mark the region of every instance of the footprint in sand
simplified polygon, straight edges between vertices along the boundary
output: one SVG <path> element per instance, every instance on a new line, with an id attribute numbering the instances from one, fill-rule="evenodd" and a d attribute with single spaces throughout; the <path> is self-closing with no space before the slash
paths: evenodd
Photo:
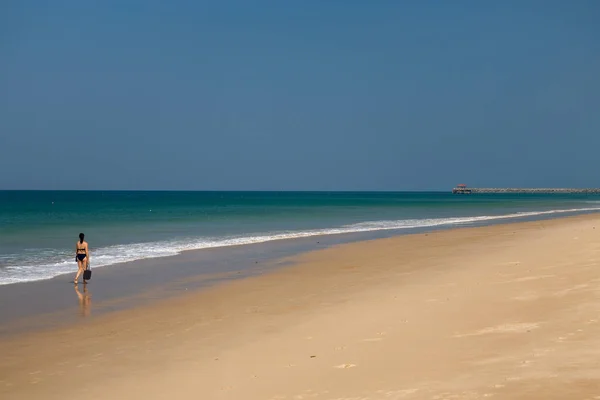
<path id="1" fill-rule="evenodd" d="M 333 367 L 335 368 L 340 369 L 347 369 L 356 367 L 356 365 L 354 364 L 343 364 L 339 365 Z"/>
<path id="2" fill-rule="evenodd" d="M 518 265 L 522 262 L 518 261 L 509 261 L 505 262 L 497 264 L 497 266 L 502 266 L 511 265 L 513 266 Z"/>
<path id="3" fill-rule="evenodd" d="M 521 361 L 521 362 L 519 366 L 522 367 L 527 367 L 533 362 L 530 360 L 525 360 Z"/>

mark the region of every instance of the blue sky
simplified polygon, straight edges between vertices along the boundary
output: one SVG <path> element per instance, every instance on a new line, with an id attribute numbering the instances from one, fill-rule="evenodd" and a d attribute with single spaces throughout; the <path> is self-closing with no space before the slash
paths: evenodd
<path id="1" fill-rule="evenodd" d="M 475 186 L 600 186 L 600 2 L 592 1 L 225 1 L 117 1 L 6 1 L 0 8 L 0 189 L 364 190 L 447 190 L 460 181 Z"/>

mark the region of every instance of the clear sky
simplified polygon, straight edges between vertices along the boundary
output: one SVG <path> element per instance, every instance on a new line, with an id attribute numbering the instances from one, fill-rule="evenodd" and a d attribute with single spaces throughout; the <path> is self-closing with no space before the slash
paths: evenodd
<path id="1" fill-rule="evenodd" d="M 511 186 L 600 187 L 600 1 L 367 1 L 343 0 L 265 1 L 46 1 L 6 0 L 0 4 L 0 189 L 366 190 L 448 190 L 458 182 L 478 186 Z"/>

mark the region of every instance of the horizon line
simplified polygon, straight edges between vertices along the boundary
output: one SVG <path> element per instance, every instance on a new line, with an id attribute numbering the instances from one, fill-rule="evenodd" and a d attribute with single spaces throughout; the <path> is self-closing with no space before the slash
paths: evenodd
<path id="1" fill-rule="evenodd" d="M 285 190 L 271 189 L 4 189 L 0 188 L 0 192 L 19 191 L 27 191 L 31 192 L 35 191 L 40 192 L 48 192 L 53 191 L 57 192 L 61 191 L 66 192 L 70 191 L 71 192 L 321 192 L 325 193 L 338 192 L 446 192 L 447 190 L 436 189 L 438 190 L 430 189 L 425 190 L 407 189 L 401 190 L 397 189 L 381 190 L 356 190 L 344 189 L 340 190 L 306 189 L 289 189 Z"/>
<path id="2" fill-rule="evenodd" d="M 348 189 L 337 189 L 333 190 L 315 189 L 286 189 L 282 190 L 274 189 L 4 189 L 0 188 L 0 192 L 98 192 L 280 192 L 301 193 L 303 192 L 310 193 L 402 193 L 416 192 L 442 193 L 451 192 L 454 186 L 447 189 L 380 189 L 376 190 Z M 478 186 L 472 186 L 466 188 L 481 190 L 495 189 L 538 190 L 600 190 L 600 187 L 524 187 Z"/>

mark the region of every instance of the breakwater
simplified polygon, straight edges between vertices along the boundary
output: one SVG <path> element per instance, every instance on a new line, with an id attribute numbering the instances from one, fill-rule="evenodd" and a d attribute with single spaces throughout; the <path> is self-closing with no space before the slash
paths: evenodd
<path id="1" fill-rule="evenodd" d="M 600 194 L 600 188 L 476 188 L 458 187 L 453 189 L 453 193 L 460 194 L 493 194 L 497 193 L 499 194 L 503 193 L 512 194 L 586 194 Z"/>

